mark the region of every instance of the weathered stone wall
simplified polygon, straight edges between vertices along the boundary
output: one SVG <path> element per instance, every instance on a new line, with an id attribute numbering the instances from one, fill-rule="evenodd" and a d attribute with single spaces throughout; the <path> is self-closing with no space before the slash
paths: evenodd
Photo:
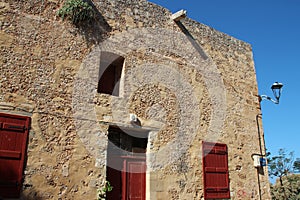
<path id="1" fill-rule="evenodd" d="M 137 114 L 143 128 L 150 131 L 148 151 L 155 153 L 148 158 L 149 167 L 147 191 L 147 199 L 203 199 L 202 160 L 201 144 L 202 140 L 222 142 L 228 145 L 231 195 L 231 199 L 259 199 L 259 187 L 263 199 L 270 199 L 267 171 L 258 176 L 251 157 L 255 153 L 265 153 L 260 151 L 257 122 L 261 126 L 259 105 L 256 95 L 258 94 L 251 46 L 248 44 L 187 18 L 177 24 L 170 20 L 171 13 L 163 8 L 143 0 L 132 0 L 128 1 L 114 0 L 93 1 L 97 11 L 97 21 L 77 28 L 67 21 L 63 22 L 56 14 L 64 1 L 53 0 L 17 1 L 5 0 L 0 3 L 1 23 L 0 37 L 1 53 L 0 111 L 30 116 L 32 120 L 28 150 L 28 160 L 25 174 L 24 189 L 22 195 L 24 199 L 96 199 L 96 188 L 101 188 L 105 182 L 106 170 L 105 164 L 106 160 L 107 128 L 111 125 L 133 128 L 129 121 L 129 113 Z M 101 51 L 114 52 L 125 57 L 120 97 L 96 93 Z"/>

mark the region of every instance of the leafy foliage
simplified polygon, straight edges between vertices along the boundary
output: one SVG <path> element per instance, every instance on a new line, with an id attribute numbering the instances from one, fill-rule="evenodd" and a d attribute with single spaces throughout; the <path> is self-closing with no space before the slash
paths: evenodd
<path id="1" fill-rule="evenodd" d="M 268 158 L 269 174 L 272 177 L 282 177 L 287 175 L 292 172 L 293 168 L 294 158 L 294 152 L 291 152 L 287 153 L 285 149 L 279 149 L 278 154 L 279 152 L 279 155 L 271 157 Z"/>
<path id="2" fill-rule="evenodd" d="M 300 160 L 298 157 L 294 163 L 294 152 L 288 152 L 284 149 L 279 149 L 277 156 L 269 157 L 268 156 L 269 175 L 272 177 L 278 177 L 278 178 L 275 184 L 271 186 L 271 194 L 273 200 L 300 200 L 300 174 L 292 174 L 295 172 L 300 171 Z"/>
<path id="3" fill-rule="evenodd" d="M 64 19 L 68 19 L 72 21 L 74 23 L 73 24 L 77 25 L 81 22 L 90 21 L 95 18 L 95 12 L 93 8 L 93 7 L 83 0 L 66 0 L 62 8 L 58 10 L 58 14 L 64 21 Z"/>
<path id="4" fill-rule="evenodd" d="M 271 191 L 272 199 L 275 200 L 287 200 L 285 199 L 294 200 L 299 200 L 300 198 L 300 175 L 298 174 L 290 174 L 283 178 L 282 179 L 283 187 L 281 184 L 279 179 L 277 179 L 276 183 L 273 185 L 271 185 Z"/>
<path id="5" fill-rule="evenodd" d="M 293 165 L 294 171 L 294 172 L 299 173 L 300 173 L 300 158 L 297 158 Z"/>
<path id="6" fill-rule="evenodd" d="M 98 200 L 105 200 L 106 198 L 106 193 L 112 191 L 113 188 L 108 180 L 107 182 L 106 180 L 105 185 L 102 189 L 100 189 L 98 190 L 97 199 Z"/>

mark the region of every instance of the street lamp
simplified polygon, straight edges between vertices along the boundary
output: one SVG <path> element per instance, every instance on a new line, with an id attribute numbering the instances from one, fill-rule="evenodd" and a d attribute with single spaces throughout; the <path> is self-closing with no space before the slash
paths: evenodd
<path id="1" fill-rule="evenodd" d="M 273 94 L 276 99 L 277 100 L 275 100 L 270 97 L 266 95 L 259 95 L 259 102 L 261 102 L 263 100 L 269 100 L 276 104 L 279 104 L 279 100 L 281 95 L 283 84 L 278 82 L 275 82 L 271 87 L 271 88 L 273 92 Z"/>
<path id="2" fill-rule="evenodd" d="M 266 147 L 264 139 L 263 134 L 261 134 L 260 127 L 259 118 L 261 118 L 262 114 L 257 114 L 256 116 L 256 120 L 258 131 L 258 137 L 260 150 L 260 154 L 255 153 L 251 155 L 252 158 L 254 162 L 254 165 L 257 169 L 257 173 L 259 189 L 259 199 L 261 200 L 262 198 L 261 187 L 259 174 L 261 173 L 260 171 L 264 165 L 265 167 L 266 165 Z M 266 95 L 258 95 L 259 101 L 260 102 L 263 100 L 269 100 L 276 104 L 279 104 L 279 100 L 281 95 L 283 84 L 278 82 L 275 82 L 271 87 L 271 89 L 275 98 L 275 100 L 274 100 L 270 97 Z M 264 153 L 263 155 L 262 141 L 264 145 Z"/>

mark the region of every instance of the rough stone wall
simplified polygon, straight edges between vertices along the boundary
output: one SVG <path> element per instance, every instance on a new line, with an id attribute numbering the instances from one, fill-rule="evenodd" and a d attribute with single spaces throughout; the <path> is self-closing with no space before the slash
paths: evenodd
<path id="1" fill-rule="evenodd" d="M 32 120 L 28 150 L 28 159 L 22 196 L 25 199 L 96 199 L 96 188 L 102 188 L 105 181 L 107 130 L 109 125 L 132 126 L 129 122 L 129 113 L 135 113 L 141 121 L 142 127 L 150 132 L 148 150 L 155 153 L 149 160 L 149 180 L 147 195 L 151 199 L 203 199 L 202 162 L 201 142 L 205 140 L 227 143 L 229 151 L 229 160 L 231 199 L 259 199 L 260 186 L 262 199 L 270 199 L 267 171 L 258 177 L 251 158 L 252 153 L 260 153 L 257 122 L 261 127 L 259 104 L 257 100 L 257 87 L 251 46 L 245 43 L 197 22 L 185 18 L 179 25 L 170 20 L 171 13 L 165 9 L 143 0 L 109 0 L 93 1 L 97 9 L 97 20 L 93 25 L 89 24 L 83 27 L 75 27 L 71 23 L 62 21 L 56 14 L 64 1 L 54 0 L 16 1 L 5 0 L 0 3 L 1 23 L 0 37 L 1 53 L 0 111 L 31 116 Z M 125 58 L 120 97 L 96 93 L 101 51 L 110 51 L 119 54 Z M 171 147 L 165 151 L 164 147 L 171 143 Z M 165 159 L 166 163 L 157 162 Z"/>

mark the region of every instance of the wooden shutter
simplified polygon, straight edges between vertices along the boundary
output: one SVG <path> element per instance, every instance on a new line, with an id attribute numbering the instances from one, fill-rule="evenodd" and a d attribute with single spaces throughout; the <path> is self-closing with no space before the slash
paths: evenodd
<path id="1" fill-rule="evenodd" d="M 144 161 L 126 159 L 125 161 L 124 159 L 124 168 L 122 174 L 123 196 L 122 194 L 123 198 L 122 200 L 145 200 L 146 196 L 146 162 Z"/>
<path id="2" fill-rule="evenodd" d="M 23 174 L 24 166 L 26 158 L 26 153 L 28 137 L 30 121 L 30 117 L 19 116 L 0 113 L 0 197 L 7 198 L 18 198 L 20 194 L 23 178 Z"/>
<path id="3" fill-rule="evenodd" d="M 203 142 L 203 168 L 204 190 L 204 195 L 205 199 L 223 199 L 230 198 L 229 178 L 228 167 L 228 158 L 227 145 L 218 143 Z"/>

